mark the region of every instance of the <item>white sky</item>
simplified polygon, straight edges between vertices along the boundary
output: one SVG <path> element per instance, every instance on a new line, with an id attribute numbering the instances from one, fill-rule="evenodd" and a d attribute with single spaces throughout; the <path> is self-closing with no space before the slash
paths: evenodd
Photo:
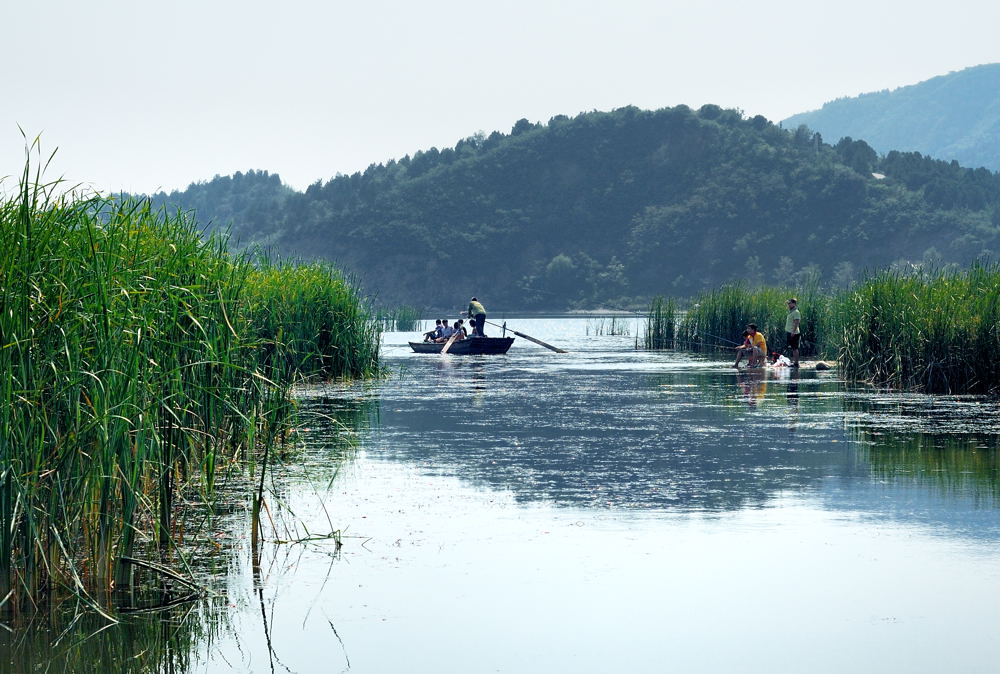
<path id="1" fill-rule="evenodd" d="M 0 176 L 20 173 L 25 147 L 17 125 L 58 153 L 49 174 L 102 190 L 167 191 L 238 170 L 267 169 L 297 188 L 434 146 L 445 147 L 478 131 L 509 131 L 516 120 L 547 121 L 551 116 L 635 105 L 645 108 L 713 103 L 778 120 L 839 97 L 910 84 L 970 66 L 1000 61 L 1000 1 L 957 0 L 947 3 L 907 0 L 787 1 L 609 0 L 477 2 L 473 0 L 380 1 L 376 0 L 176 0 L 154 3 L 137 0 L 0 0 L 0 52 L 5 68 L 0 109 Z"/>

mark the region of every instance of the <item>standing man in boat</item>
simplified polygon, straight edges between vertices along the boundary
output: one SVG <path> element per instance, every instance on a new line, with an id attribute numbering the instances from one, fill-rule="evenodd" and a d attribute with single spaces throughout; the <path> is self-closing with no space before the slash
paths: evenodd
<path id="1" fill-rule="evenodd" d="M 486 319 L 486 310 L 474 295 L 471 299 L 468 309 L 467 314 L 471 321 L 473 326 L 473 337 L 485 337 L 484 331 L 484 327 Z"/>

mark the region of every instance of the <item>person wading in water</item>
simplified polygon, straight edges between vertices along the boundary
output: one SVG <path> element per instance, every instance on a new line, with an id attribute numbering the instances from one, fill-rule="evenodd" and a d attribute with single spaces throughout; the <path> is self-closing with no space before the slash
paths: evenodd
<path id="1" fill-rule="evenodd" d="M 799 368 L 799 346 L 801 334 L 801 314 L 797 307 L 797 299 L 793 297 L 787 300 L 788 314 L 787 314 L 785 326 L 787 346 L 791 349 L 792 361 L 791 367 L 795 368 Z"/>

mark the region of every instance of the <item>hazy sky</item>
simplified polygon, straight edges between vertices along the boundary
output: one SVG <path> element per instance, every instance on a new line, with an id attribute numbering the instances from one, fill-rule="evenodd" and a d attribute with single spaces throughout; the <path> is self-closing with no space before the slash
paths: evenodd
<path id="1" fill-rule="evenodd" d="M 445 147 L 478 131 L 509 131 L 516 120 L 547 121 L 551 116 L 635 105 L 645 108 L 713 103 L 778 120 L 839 97 L 910 84 L 970 66 L 1000 61 L 1000 4 L 994 0 L 938 2 L 891 0 L 713 2 L 640 0 L 496 2 L 455 1 L 177 0 L 155 3 L 142 1 L 0 0 L 0 49 L 6 69 L 0 113 L 0 176 L 20 172 L 25 148 L 18 124 L 32 137 L 40 133 L 46 150 L 59 149 L 49 175 L 89 184 L 98 190 L 167 191 L 236 170 L 267 169 L 297 188 L 434 146 Z"/>

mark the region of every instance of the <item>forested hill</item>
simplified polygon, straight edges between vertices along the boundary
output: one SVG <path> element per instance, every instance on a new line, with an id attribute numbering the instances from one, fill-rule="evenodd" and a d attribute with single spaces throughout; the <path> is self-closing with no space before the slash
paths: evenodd
<path id="1" fill-rule="evenodd" d="M 802 123 L 832 140 L 847 136 L 866 139 L 879 153 L 894 150 L 918 151 L 940 159 L 955 160 L 964 165 L 1000 170 L 1000 64 L 988 64 L 965 69 L 909 86 L 840 99 L 827 103 L 819 110 L 795 115 L 784 122 L 785 127 L 794 128 Z"/>
<path id="2" fill-rule="evenodd" d="M 659 293 L 686 295 L 727 280 L 798 282 L 808 275 L 821 275 L 828 282 L 845 282 L 867 267 L 883 266 L 901 259 L 967 262 L 997 245 L 1000 217 L 1000 176 L 985 170 L 971 170 L 918 155 L 892 152 L 880 158 L 865 142 L 845 139 L 831 146 L 805 128 L 786 131 L 759 117 L 744 119 L 740 112 L 707 105 L 696 111 L 683 106 L 653 111 L 631 108 L 554 118 L 544 125 L 520 120 L 509 134 L 477 135 L 441 151 L 434 149 L 291 193 L 274 176 L 254 171 L 237 179 L 221 178 L 155 199 L 183 207 L 200 204 L 199 217 L 213 216 L 220 225 L 232 220 L 234 234 L 243 241 L 264 240 L 283 254 L 336 260 L 384 302 L 451 308 L 476 293 L 490 306 L 509 310 L 609 304 Z M 224 197 L 226 206 L 207 205 L 216 191 Z"/>
<path id="3" fill-rule="evenodd" d="M 273 237 L 278 231 L 276 225 L 281 218 L 286 199 L 297 193 L 293 189 L 283 184 L 279 175 L 263 171 L 252 170 L 245 173 L 238 172 L 232 176 L 217 176 L 210 181 L 191 184 L 186 190 L 154 194 L 150 198 L 154 206 L 193 211 L 200 222 L 207 226 L 222 229 L 230 229 L 233 241 L 240 245 L 250 243 L 269 244 L 268 236 Z"/>

